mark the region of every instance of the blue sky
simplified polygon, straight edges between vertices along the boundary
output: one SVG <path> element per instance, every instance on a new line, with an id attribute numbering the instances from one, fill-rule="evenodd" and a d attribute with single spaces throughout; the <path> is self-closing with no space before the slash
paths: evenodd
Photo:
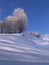
<path id="1" fill-rule="evenodd" d="M 14 9 L 19 7 L 24 9 L 28 17 L 28 23 L 27 30 L 25 31 L 30 31 L 28 32 L 33 31 L 42 33 L 46 33 L 47 34 L 48 33 L 49 35 L 49 0 L 0 0 L 0 20 L 2 20 L 6 17 L 12 14 L 12 13 Z"/>

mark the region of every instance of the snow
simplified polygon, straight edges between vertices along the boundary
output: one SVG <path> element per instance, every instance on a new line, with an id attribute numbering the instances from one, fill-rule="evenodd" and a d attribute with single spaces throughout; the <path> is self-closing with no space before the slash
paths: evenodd
<path id="1" fill-rule="evenodd" d="M 0 34 L 0 60 L 4 60 L 15 61 L 20 61 L 33 62 L 49 62 L 49 36 L 47 35 L 43 35 L 39 34 L 40 36 L 41 37 L 37 37 L 38 34 L 36 33 L 19 33 L 21 34 L 15 33 L 17 34 Z"/>

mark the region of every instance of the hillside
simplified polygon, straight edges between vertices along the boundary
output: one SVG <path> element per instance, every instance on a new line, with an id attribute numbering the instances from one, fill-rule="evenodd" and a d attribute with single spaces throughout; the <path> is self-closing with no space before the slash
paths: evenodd
<path id="1" fill-rule="evenodd" d="M 4 60 L 15 61 L 19 61 L 32 62 L 49 62 L 49 35 L 48 34 L 46 35 L 47 34 L 43 35 L 39 34 L 39 35 L 38 37 L 38 33 L 32 33 L 34 32 L 30 33 L 22 33 L 16 34 L 18 33 L 14 34 L 0 34 L 0 60 Z"/>

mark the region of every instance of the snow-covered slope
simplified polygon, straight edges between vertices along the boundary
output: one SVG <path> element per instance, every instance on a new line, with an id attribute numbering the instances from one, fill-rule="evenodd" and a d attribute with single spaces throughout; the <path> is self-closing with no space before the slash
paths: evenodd
<path id="1" fill-rule="evenodd" d="M 38 33 L 22 33 L 20 34 L 0 34 L 0 60 L 7 60 L 11 61 L 9 60 L 14 61 L 20 61 L 33 62 L 49 62 L 49 35 L 41 35 L 40 33 L 38 37 Z"/>

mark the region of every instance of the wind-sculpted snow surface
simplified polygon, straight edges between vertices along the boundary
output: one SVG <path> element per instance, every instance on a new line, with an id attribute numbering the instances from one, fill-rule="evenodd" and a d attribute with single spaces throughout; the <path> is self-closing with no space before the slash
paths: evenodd
<path id="1" fill-rule="evenodd" d="M 20 34 L 0 34 L 0 60 L 7 60 L 11 61 L 9 60 L 14 61 L 20 61 L 33 62 L 49 62 L 49 39 L 48 35 L 41 35 L 38 39 L 38 36 L 37 38 L 35 33 L 35 36 L 32 32 L 32 34 L 28 33 L 22 33 Z"/>

